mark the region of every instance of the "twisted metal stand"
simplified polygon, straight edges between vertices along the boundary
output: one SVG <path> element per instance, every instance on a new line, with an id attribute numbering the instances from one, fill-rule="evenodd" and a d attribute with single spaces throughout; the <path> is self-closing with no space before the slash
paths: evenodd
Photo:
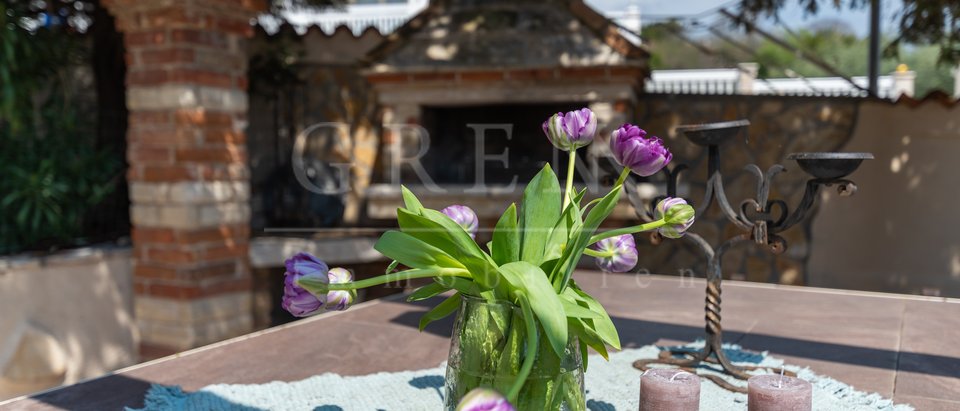
<path id="1" fill-rule="evenodd" d="M 705 362 L 719 365 L 723 372 L 739 379 L 750 378 L 748 372 L 764 367 L 742 367 L 733 364 L 723 351 L 723 332 L 721 324 L 722 256 L 735 245 L 750 241 L 776 254 L 783 253 L 787 247 L 785 239 L 776 234 L 790 228 L 803 220 L 814 206 L 821 187 L 836 185 L 840 195 L 849 196 L 856 192 L 856 185 L 843 177 L 855 170 L 861 161 L 873 157 L 866 153 L 806 153 L 789 157 L 797 159 L 803 169 L 815 177 L 807 181 L 804 196 L 792 213 L 784 200 L 769 200 L 770 187 L 773 178 L 786 169 L 780 165 L 771 166 L 765 173 L 756 165 L 747 165 L 745 169 L 757 177 L 757 196 L 742 201 L 737 209 L 732 208 L 723 189 L 723 181 L 719 165 L 721 144 L 750 123 L 743 121 L 680 127 L 690 140 L 708 148 L 708 180 L 703 203 L 696 211 L 696 216 L 702 216 L 713 203 L 717 203 L 726 218 L 744 232 L 725 241 L 715 249 L 699 235 L 688 232 L 684 238 L 695 243 L 707 257 L 707 282 L 705 304 L 705 346 L 698 352 L 664 350 L 658 359 L 636 361 L 633 366 L 644 371 L 652 364 L 674 365 L 695 373 L 695 367 Z M 628 196 L 643 220 L 650 221 L 654 219 L 653 210 L 644 206 L 637 195 L 636 183 L 631 180 L 626 184 Z M 671 169 L 664 169 L 667 179 L 667 196 L 676 197 L 677 181 L 681 172 L 687 169 L 686 165 L 680 164 Z M 747 392 L 742 388 L 732 385 L 715 374 L 700 374 L 730 391 Z M 656 232 L 651 235 L 652 242 L 657 245 L 662 239 Z M 658 197 L 651 203 L 652 207 L 665 197 Z"/>

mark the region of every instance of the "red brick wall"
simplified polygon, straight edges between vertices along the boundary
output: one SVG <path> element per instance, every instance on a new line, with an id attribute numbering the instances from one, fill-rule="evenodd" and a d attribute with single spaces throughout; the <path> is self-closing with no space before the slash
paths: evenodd
<path id="1" fill-rule="evenodd" d="M 247 258 L 249 237 L 249 172 L 244 133 L 246 122 L 246 38 L 253 34 L 250 21 L 263 4 L 246 0 L 178 0 L 166 1 L 104 0 L 124 34 L 127 66 L 127 104 L 130 109 L 127 152 L 133 229 L 135 306 L 145 346 L 184 349 L 250 331 L 249 295 L 252 284 Z M 234 312 L 214 309 L 217 305 L 236 305 Z"/>

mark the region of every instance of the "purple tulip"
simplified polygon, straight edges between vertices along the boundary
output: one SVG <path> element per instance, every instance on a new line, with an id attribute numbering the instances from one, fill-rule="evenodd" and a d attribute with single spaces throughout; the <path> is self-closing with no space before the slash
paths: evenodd
<path id="1" fill-rule="evenodd" d="M 469 207 L 462 205 L 452 205 L 441 210 L 441 212 L 449 217 L 458 224 L 469 234 L 471 238 L 475 238 L 479 228 L 479 222 L 476 213 Z"/>
<path id="2" fill-rule="evenodd" d="M 611 252 L 614 254 L 609 257 L 596 257 L 597 264 L 603 271 L 610 272 L 627 272 L 635 267 L 638 261 L 638 252 L 636 247 L 635 240 L 632 234 L 625 234 L 618 236 L 604 239 L 599 241 L 591 246 L 592 249 L 602 252 Z"/>
<path id="3" fill-rule="evenodd" d="M 665 219 L 667 224 L 657 229 L 662 236 L 675 239 L 682 237 L 693 223 L 695 219 L 695 211 L 683 198 L 672 198 L 668 197 L 658 203 L 655 209 L 655 219 Z"/>
<path id="4" fill-rule="evenodd" d="M 611 150 L 617 162 L 640 176 L 649 176 L 655 174 L 670 162 L 673 156 L 658 137 L 646 138 L 646 131 L 632 124 L 625 124 L 612 132 L 610 144 Z"/>
<path id="5" fill-rule="evenodd" d="M 564 151 L 570 151 L 590 144 L 593 140 L 595 136 L 597 128 L 597 121 L 596 116 L 589 108 L 585 108 L 564 113 L 559 113 L 555 114 L 546 120 L 542 125 L 543 131 L 554 146 Z"/>
<path id="6" fill-rule="evenodd" d="M 350 307 L 356 299 L 356 290 L 330 290 L 326 296 L 326 309 L 332 311 L 343 311 Z M 335 284 L 348 283 L 353 280 L 351 272 L 343 268 L 337 267 L 329 270 L 328 274 L 329 284 Z"/>
<path id="7" fill-rule="evenodd" d="M 476 388 L 468 392 L 462 399 L 454 411 L 515 411 L 515 408 L 509 403 L 507 399 L 496 391 L 488 388 Z"/>
<path id="8" fill-rule="evenodd" d="M 286 271 L 289 273 L 304 276 L 318 276 L 321 274 L 325 274 L 329 271 L 327 264 L 318 258 L 308 253 L 303 252 L 299 252 L 285 261 Z"/>
<path id="9" fill-rule="evenodd" d="M 282 307 L 293 315 L 299 317 L 304 317 L 316 313 L 325 303 L 327 296 L 315 296 L 297 284 L 297 280 L 304 277 L 318 278 L 322 281 L 328 281 L 328 265 L 311 254 L 301 252 L 286 260 L 286 270 L 284 282 L 284 294 L 282 300 Z"/>

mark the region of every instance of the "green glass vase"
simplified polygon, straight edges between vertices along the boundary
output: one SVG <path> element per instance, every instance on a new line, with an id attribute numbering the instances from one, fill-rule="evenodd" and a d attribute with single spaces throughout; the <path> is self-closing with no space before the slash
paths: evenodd
<path id="1" fill-rule="evenodd" d="M 462 397 L 472 389 L 480 387 L 493 388 L 506 396 L 516 379 L 527 352 L 526 328 L 520 307 L 508 302 L 491 303 L 479 298 L 464 296 L 455 321 L 446 372 L 445 393 L 445 410 L 454 410 Z M 585 403 L 581 354 L 576 337 L 569 340 L 562 356 L 558 356 L 544 336 L 540 336 L 533 368 L 513 404 L 518 411 L 532 411 L 555 410 L 580 411 L 586 410 Z M 542 334 L 542 329 L 538 324 L 537 332 Z"/>

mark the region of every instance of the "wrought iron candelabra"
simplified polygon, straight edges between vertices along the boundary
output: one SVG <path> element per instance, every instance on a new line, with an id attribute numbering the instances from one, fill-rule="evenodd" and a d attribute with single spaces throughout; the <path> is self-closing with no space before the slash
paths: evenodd
<path id="1" fill-rule="evenodd" d="M 781 164 L 774 165 L 764 172 L 755 164 L 746 165 L 746 170 L 755 175 L 757 180 L 757 197 L 744 199 L 736 208 L 731 205 L 724 191 L 723 178 L 720 171 L 720 149 L 751 124 L 746 120 L 681 126 L 677 128 L 693 143 L 708 148 L 708 177 L 703 202 L 696 207 L 696 216 L 701 217 L 715 203 L 726 218 L 742 232 L 714 247 L 699 235 L 689 232 L 683 237 L 696 244 L 704 253 L 707 260 L 705 314 L 706 328 L 705 346 L 698 352 L 664 350 L 659 359 L 637 361 L 634 366 L 643 370 L 653 363 L 692 368 L 705 361 L 718 364 L 724 372 L 740 379 L 747 379 L 749 367 L 742 367 L 732 364 L 722 349 L 721 304 L 722 260 L 724 254 L 735 245 L 749 240 L 775 254 L 784 253 L 788 243 L 778 234 L 803 221 L 814 205 L 822 187 L 836 186 L 840 195 L 847 196 L 856 193 L 857 185 L 845 178 L 857 169 L 863 160 L 873 158 L 871 153 L 843 153 L 839 152 L 793 153 L 786 159 L 795 160 L 803 171 L 812 177 L 807 181 L 803 199 L 792 210 L 784 200 L 769 198 L 773 177 L 786 170 Z M 630 198 L 641 219 L 649 221 L 653 219 L 653 207 L 662 197 L 655 199 L 648 208 L 639 202 L 635 181 L 625 185 Z M 663 170 L 667 178 L 667 197 L 676 197 L 678 176 L 689 167 L 682 164 Z M 736 391 L 745 391 L 711 375 L 705 375 L 725 388 Z M 659 234 L 653 233 L 651 238 L 656 245 L 660 240 Z"/>

